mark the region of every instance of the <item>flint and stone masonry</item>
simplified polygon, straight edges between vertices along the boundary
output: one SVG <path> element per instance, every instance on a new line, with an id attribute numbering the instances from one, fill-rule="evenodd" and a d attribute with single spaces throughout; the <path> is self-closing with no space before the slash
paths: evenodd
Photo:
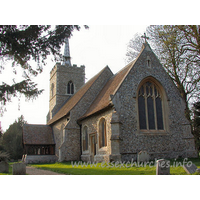
<path id="1" fill-rule="evenodd" d="M 129 161 L 136 160 L 139 152 L 147 152 L 149 160 L 160 159 L 167 159 L 181 157 L 198 157 L 195 147 L 193 135 L 191 133 L 190 125 L 184 114 L 186 106 L 177 88 L 156 57 L 146 40 L 141 51 L 137 58 L 114 75 L 108 66 L 104 68 L 95 76 L 85 84 L 85 67 L 81 66 L 71 65 L 69 61 L 62 65 L 58 62 L 52 69 L 50 75 L 50 89 L 49 112 L 47 118 L 47 124 L 45 130 L 49 129 L 49 134 L 41 132 L 36 134 L 47 135 L 42 138 L 52 135 L 50 144 L 55 145 L 55 155 L 58 161 L 71 161 L 79 160 L 95 162 Z M 139 98 L 141 91 L 146 102 L 139 109 Z M 73 93 L 69 94 L 67 89 L 69 81 L 73 87 Z M 155 91 L 147 92 L 147 84 L 152 84 Z M 140 127 L 141 119 L 147 124 L 145 129 Z M 154 101 L 153 110 L 149 110 L 149 103 Z M 155 128 L 150 128 L 149 124 L 154 120 Z M 157 122 L 162 120 L 162 128 L 158 128 Z M 156 102 L 156 98 L 160 98 L 159 108 Z M 141 109 L 144 111 L 143 118 L 141 118 Z M 26 134 L 35 135 L 26 131 L 24 136 L 26 138 Z"/>

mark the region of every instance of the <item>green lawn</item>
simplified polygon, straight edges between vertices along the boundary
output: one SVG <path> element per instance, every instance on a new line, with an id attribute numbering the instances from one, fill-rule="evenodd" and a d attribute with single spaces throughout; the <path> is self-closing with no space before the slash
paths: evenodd
<path id="1" fill-rule="evenodd" d="M 92 165 L 83 166 L 83 161 L 82 164 L 77 162 L 77 166 L 73 166 L 71 162 L 67 162 L 48 164 L 32 164 L 31 166 L 42 169 L 46 170 L 50 170 L 58 173 L 76 175 L 155 175 L 156 173 L 156 167 L 152 165 L 154 165 L 154 160 L 151 165 L 143 166 L 143 167 L 133 165 L 135 164 L 133 161 L 132 165 L 127 163 L 128 164 L 112 163 L 109 164 L 105 163 L 99 163 L 95 165 L 96 166 Z M 188 175 L 185 171 L 182 166 L 177 166 L 177 164 L 183 163 L 183 160 L 179 159 L 180 160 L 170 160 L 170 173 L 173 175 Z M 195 164 L 199 169 L 200 167 L 200 158 L 196 158 L 198 159 L 191 159 L 187 160 L 190 161 Z M 14 163 L 9 163 L 9 173 L 0 173 L 0 175 L 11 175 L 12 173 L 12 169 L 11 165 Z M 75 163 L 74 161 L 73 164 Z"/>
<path id="2" fill-rule="evenodd" d="M 61 162 L 63 163 L 45 164 L 32 164 L 34 167 L 47 170 L 50 170 L 58 173 L 76 175 L 155 175 L 156 173 L 156 168 L 153 164 L 141 167 L 129 164 L 124 164 L 122 165 L 118 163 L 109 163 L 111 164 L 103 163 L 99 163 L 94 166 L 93 165 L 83 166 L 83 162 L 76 166 L 73 166 L 71 162 Z M 178 164 L 183 163 L 183 160 L 171 160 L 170 165 L 171 165 L 170 169 L 170 173 L 173 175 L 185 175 L 187 174 L 183 168 L 182 166 L 177 166 Z M 200 160 L 199 158 L 197 159 L 192 159 L 188 160 L 195 164 L 199 169 L 200 167 Z"/>

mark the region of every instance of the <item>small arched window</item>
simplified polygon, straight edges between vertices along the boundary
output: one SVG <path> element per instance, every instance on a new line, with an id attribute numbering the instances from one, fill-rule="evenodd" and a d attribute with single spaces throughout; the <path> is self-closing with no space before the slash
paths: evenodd
<path id="1" fill-rule="evenodd" d="M 161 92 L 157 85 L 150 81 L 146 81 L 139 89 L 138 96 L 138 101 L 139 121 L 139 126 L 140 130 L 164 130 L 163 111 L 163 97 Z"/>
<path id="2" fill-rule="evenodd" d="M 67 94 L 74 94 L 74 85 L 72 81 L 69 81 L 67 87 Z"/>
<path id="3" fill-rule="evenodd" d="M 147 56 L 147 67 L 150 68 L 151 68 L 151 60 L 149 56 Z"/>
<path id="4" fill-rule="evenodd" d="M 83 130 L 83 137 L 82 142 L 83 142 L 82 146 L 83 144 L 83 151 L 89 150 L 88 149 L 88 130 L 86 125 Z"/>
<path id="5" fill-rule="evenodd" d="M 54 83 L 52 83 L 51 86 L 51 97 L 53 97 L 54 93 Z"/>
<path id="6" fill-rule="evenodd" d="M 104 118 L 100 120 L 99 127 L 99 148 L 106 146 L 107 146 L 107 140 L 106 125 L 106 121 Z"/>

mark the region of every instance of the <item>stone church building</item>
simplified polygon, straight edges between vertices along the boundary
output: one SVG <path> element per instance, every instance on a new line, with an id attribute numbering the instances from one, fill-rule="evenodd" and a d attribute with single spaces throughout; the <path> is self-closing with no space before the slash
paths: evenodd
<path id="1" fill-rule="evenodd" d="M 141 151 L 147 151 L 151 159 L 160 158 L 193 157 L 197 157 L 197 152 L 194 144 L 194 140 L 189 123 L 184 114 L 185 104 L 177 88 L 160 63 L 158 59 L 147 42 L 144 43 L 140 53 L 136 59 L 123 68 L 114 75 L 108 66 L 104 68 L 85 84 L 85 66 L 78 67 L 71 64 L 68 39 L 66 39 L 65 47 L 64 60 L 63 64 L 57 63 L 50 72 L 50 90 L 49 111 L 46 125 L 34 125 L 28 124 L 23 127 L 23 143 L 26 162 L 43 162 L 64 161 L 79 160 L 97 162 L 126 161 L 137 160 L 137 154 Z"/>

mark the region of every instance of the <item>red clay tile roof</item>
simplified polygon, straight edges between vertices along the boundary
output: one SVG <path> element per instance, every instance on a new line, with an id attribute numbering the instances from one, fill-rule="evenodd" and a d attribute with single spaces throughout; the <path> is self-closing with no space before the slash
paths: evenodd
<path id="1" fill-rule="evenodd" d="M 120 71 L 111 78 L 107 83 L 94 101 L 91 105 L 87 111 L 79 120 L 83 119 L 97 112 L 106 108 L 110 105 L 111 105 L 110 96 L 110 95 L 114 95 L 121 84 L 132 67 L 134 65 L 135 61 L 134 61 L 130 63 Z"/>
<path id="2" fill-rule="evenodd" d="M 39 125 L 25 124 L 23 127 L 23 144 L 29 144 L 40 145 L 55 144 L 53 136 L 52 129 L 50 126 L 46 125 Z"/>
<path id="3" fill-rule="evenodd" d="M 88 90 L 98 78 L 107 67 L 106 67 L 103 69 L 96 75 L 91 79 L 76 92 L 65 104 L 54 116 L 51 120 L 49 120 L 47 124 L 50 125 L 60 119 L 67 115 L 70 111 L 81 99 Z"/>

